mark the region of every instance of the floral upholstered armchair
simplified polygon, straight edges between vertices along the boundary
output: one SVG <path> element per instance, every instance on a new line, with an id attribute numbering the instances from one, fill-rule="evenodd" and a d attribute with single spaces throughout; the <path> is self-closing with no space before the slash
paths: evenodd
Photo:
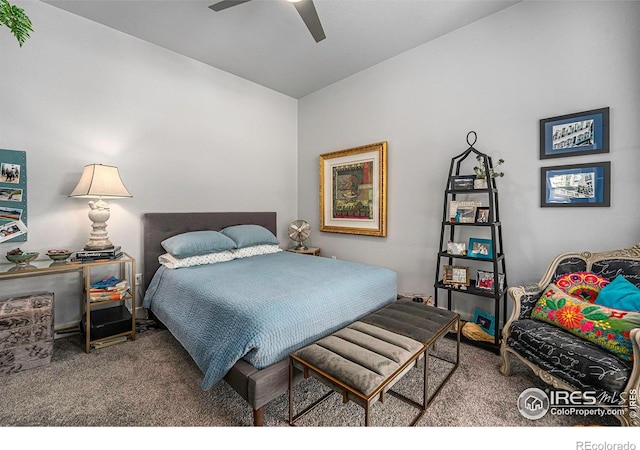
<path id="1" fill-rule="evenodd" d="M 640 384 L 640 243 L 631 248 L 595 253 L 563 253 L 552 261 L 541 281 L 533 285 L 509 288 L 509 294 L 514 302 L 512 313 L 504 327 L 501 348 L 502 365 L 501 374 L 510 375 L 510 357 L 515 355 L 545 382 L 559 389 L 587 393 L 597 399 L 598 406 L 618 410 L 616 415 L 623 426 L 640 426 L 640 410 L 638 394 Z"/>

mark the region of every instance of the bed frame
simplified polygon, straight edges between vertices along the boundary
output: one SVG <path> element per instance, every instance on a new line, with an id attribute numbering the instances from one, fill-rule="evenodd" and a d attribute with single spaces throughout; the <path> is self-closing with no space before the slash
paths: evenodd
<path id="1" fill-rule="evenodd" d="M 145 293 L 153 276 L 159 267 L 158 257 L 165 252 L 161 245 L 163 240 L 177 234 L 191 231 L 210 230 L 220 230 L 229 226 L 245 224 L 255 224 L 263 226 L 277 236 L 277 218 L 275 212 L 198 212 L 196 213 L 148 213 L 143 215 L 143 259 L 144 287 Z M 259 370 L 243 360 L 238 361 L 225 376 L 224 380 L 244 398 L 253 409 L 253 425 L 258 426 L 263 426 L 264 407 L 268 402 L 288 391 L 289 375 L 289 368 L 288 357 L 276 363 Z M 298 382 L 302 377 L 302 373 L 297 373 L 295 378 Z"/>

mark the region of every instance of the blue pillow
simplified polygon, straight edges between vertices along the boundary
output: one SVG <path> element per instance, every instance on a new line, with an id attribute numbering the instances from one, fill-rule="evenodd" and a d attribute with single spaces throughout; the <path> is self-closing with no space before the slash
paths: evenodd
<path id="1" fill-rule="evenodd" d="M 220 252 L 236 248 L 235 242 L 230 238 L 219 232 L 211 230 L 197 231 L 184 233 L 173 236 L 161 242 L 162 247 L 173 256 L 177 258 L 184 258 L 194 256 Z"/>
<path id="2" fill-rule="evenodd" d="M 242 248 L 259 245 L 268 244 L 279 244 L 279 242 L 275 235 L 265 228 L 258 225 L 234 225 L 221 230 L 221 233 L 233 240 L 238 248 Z"/>
<path id="3" fill-rule="evenodd" d="M 628 311 L 640 311 L 640 289 L 620 274 L 614 280 L 602 289 L 596 298 L 595 303 L 596 304 L 616 309 Z"/>

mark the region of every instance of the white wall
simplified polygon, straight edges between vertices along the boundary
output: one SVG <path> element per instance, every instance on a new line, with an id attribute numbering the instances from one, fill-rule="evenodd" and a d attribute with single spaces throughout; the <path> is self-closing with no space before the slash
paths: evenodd
<path id="1" fill-rule="evenodd" d="M 146 212 L 179 211 L 278 211 L 280 240 L 288 243 L 285 226 L 297 216 L 297 100 L 40 2 L 12 2 L 25 9 L 35 27 L 31 37 L 21 49 L 5 27 L 0 28 L 0 149 L 27 151 L 29 232 L 27 242 L 0 244 L 0 256 L 18 246 L 24 250 L 44 252 L 51 247 L 83 248 L 91 230 L 86 200 L 68 198 L 86 164 L 100 163 L 118 166 L 122 179 L 134 198 L 110 201 L 112 212 L 107 228 L 112 241 L 140 260 L 141 254 L 141 215 Z M 0 296 L 48 287 L 56 292 L 56 327 L 67 325 L 79 319 L 78 279 L 71 274 L 58 279 L 0 283 Z"/>
<path id="2" fill-rule="evenodd" d="M 640 186 L 638 171 L 640 155 L 640 113 L 639 2 L 570 2 L 526 1 L 429 43 L 421 46 L 299 100 L 299 216 L 313 223 L 312 245 L 322 247 L 322 254 L 389 267 L 398 271 L 400 291 L 433 293 L 433 288 L 445 186 L 451 158 L 468 148 L 465 138 L 470 129 L 478 133 L 477 149 L 496 158 L 505 158 L 505 177 L 498 180 L 509 285 L 538 281 L 555 255 L 564 251 L 603 250 L 630 246 L 639 241 L 637 196 Z M 388 237 L 381 238 L 319 232 L 318 189 L 318 154 L 388 140 Z M 611 153 L 540 161 L 539 156 L 539 119 L 604 107 L 611 107 Z M 540 208 L 540 167 L 611 160 L 612 168 L 611 208 Z M 471 313 L 475 306 L 490 308 L 489 304 L 470 303 L 468 295 L 458 307 Z"/>

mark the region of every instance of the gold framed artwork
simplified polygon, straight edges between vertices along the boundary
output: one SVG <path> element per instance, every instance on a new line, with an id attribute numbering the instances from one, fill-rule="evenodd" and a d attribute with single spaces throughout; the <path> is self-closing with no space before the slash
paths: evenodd
<path id="1" fill-rule="evenodd" d="M 320 192 L 320 231 L 375 236 L 387 236 L 386 221 L 387 141 L 376 143 L 329 153 L 321 154 L 319 158 Z"/>

